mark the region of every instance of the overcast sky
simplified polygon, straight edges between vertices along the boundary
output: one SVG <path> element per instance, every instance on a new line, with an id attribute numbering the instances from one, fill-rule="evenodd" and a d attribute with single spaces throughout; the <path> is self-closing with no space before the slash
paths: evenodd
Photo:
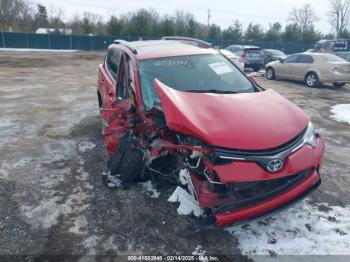
<path id="1" fill-rule="evenodd" d="M 225 28 L 231 24 L 234 19 L 239 19 L 245 27 L 250 22 L 262 24 L 267 29 L 269 23 L 278 21 L 285 26 L 289 12 L 294 7 L 299 7 L 308 3 L 312 5 L 319 20 L 316 25 L 318 30 L 325 34 L 332 30 L 328 23 L 327 12 L 329 8 L 329 0 L 235 0 L 175 0 L 171 1 L 167 0 L 59 0 L 36 0 L 36 2 L 45 4 L 48 8 L 48 10 L 60 8 L 64 10 L 64 16 L 65 20 L 78 13 L 81 14 L 85 11 L 97 13 L 107 17 L 113 14 L 118 14 L 136 10 L 139 8 L 152 8 L 158 11 L 161 15 L 167 13 L 173 15 L 176 9 L 181 9 L 192 12 L 198 20 L 203 23 L 207 23 L 207 10 L 211 9 L 211 23 L 215 23 Z"/>

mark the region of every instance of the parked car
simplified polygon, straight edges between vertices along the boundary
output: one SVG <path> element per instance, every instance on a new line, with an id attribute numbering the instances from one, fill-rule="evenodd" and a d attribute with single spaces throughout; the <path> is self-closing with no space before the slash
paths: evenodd
<path id="1" fill-rule="evenodd" d="M 234 63 L 237 67 L 243 71 L 244 71 L 244 63 L 243 59 L 234 54 L 228 50 L 224 49 L 221 49 L 220 52 L 222 54 Z"/>
<path id="2" fill-rule="evenodd" d="M 350 62 L 350 52 L 334 52 L 336 53 L 332 53 L 343 59 L 349 62 Z"/>
<path id="3" fill-rule="evenodd" d="M 324 39 L 316 42 L 314 46 L 314 52 L 328 53 L 335 52 L 344 52 L 349 51 L 350 45 L 349 43 L 350 41 L 349 39 Z"/>
<path id="4" fill-rule="evenodd" d="M 276 78 L 283 79 L 287 79 L 300 81 L 304 81 L 308 87 L 316 87 L 323 83 L 332 83 L 336 87 L 341 87 L 350 82 L 350 63 L 335 55 L 328 53 L 301 53 L 288 56 L 287 58 L 281 61 L 277 61 L 271 62 L 266 65 L 266 75 L 267 79 L 272 80 Z"/>
<path id="5" fill-rule="evenodd" d="M 286 54 L 279 50 L 275 49 L 265 49 L 263 50 L 264 54 L 264 63 L 265 65 L 270 62 L 273 61 L 282 60 L 286 58 Z"/>
<path id="6" fill-rule="evenodd" d="M 125 186 L 140 178 L 144 179 L 151 174 L 153 178 L 176 186 L 175 192 L 187 195 L 197 201 L 205 218 L 203 225 L 224 226 L 278 209 L 306 195 L 320 185 L 320 165 L 324 151 L 324 142 L 315 129 L 308 116 L 298 107 L 272 89 L 265 90 L 252 79 L 248 77 L 217 51 L 199 40 L 202 47 L 193 45 L 188 41 L 173 36 L 172 40 L 162 40 L 127 42 L 117 39 L 108 49 L 105 59 L 98 69 L 98 86 L 97 90 L 99 106 L 102 118 L 102 130 L 105 146 L 109 157 L 108 162 L 109 174 L 102 176 L 107 186 L 120 183 Z"/>
<path id="7" fill-rule="evenodd" d="M 264 56 L 263 52 L 260 48 L 255 46 L 237 45 L 232 45 L 225 48 L 243 59 L 245 66 L 245 68 L 251 68 L 255 71 L 259 71 L 264 65 Z"/>

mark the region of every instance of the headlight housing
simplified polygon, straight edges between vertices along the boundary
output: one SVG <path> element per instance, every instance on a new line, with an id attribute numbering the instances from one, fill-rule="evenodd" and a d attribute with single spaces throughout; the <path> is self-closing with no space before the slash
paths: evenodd
<path id="1" fill-rule="evenodd" d="M 307 144 L 313 147 L 314 148 L 316 147 L 317 139 L 315 129 L 313 124 L 311 123 L 313 122 L 309 122 L 309 123 L 303 138 L 303 144 Z"/>

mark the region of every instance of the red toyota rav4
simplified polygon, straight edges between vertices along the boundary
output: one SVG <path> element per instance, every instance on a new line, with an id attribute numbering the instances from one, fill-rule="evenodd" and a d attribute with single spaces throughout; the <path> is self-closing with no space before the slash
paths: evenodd
<path id="1" fill-rule="evenodd" d="M 316 132 L 308 116 L 298 107 L 272 89 L 266 90 L 244 74 L 228 59 L 204 41 L 190 38 L 166 37 L 161 40 L 128 42 L 119 39 L 109 46 L 104 63 L 99 66 L 98 81 L 98 99 L 103 122 L 103 130 L 104 142 L 109 156 L 108 165 L 110 173 L 107 177 L 107 182 L 117 178 L 124 186 L 149 173 L 183 187 L 179 170 L 188 169 L 187 190 L 194 192 L 194 196 L 203 210 L 203 214 L 218 226 L 224 226 L 242 220 L 258 216 L 281 207 L 305 196 L 320 185 L 319 170 L 324 151 L 324 142 Z"/>

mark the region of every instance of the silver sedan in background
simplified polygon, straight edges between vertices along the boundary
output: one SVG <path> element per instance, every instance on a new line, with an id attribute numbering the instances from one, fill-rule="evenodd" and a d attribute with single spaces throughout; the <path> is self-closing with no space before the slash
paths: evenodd
<path id="1" fill-rule="evenodd" d="M 304 81 L 308 87 L 316 87 L 324 83 L 332 83 L 336 87 L 341 87 L 350 82 L 350 63 L 339 57 L 329 53 L 300 53 L 299 54 L 289 55 L 286 59 L 271 62 L 266 65 L 266 75 L 267 79 L 272 80 L 276 78 L 300 81 Z"/>

